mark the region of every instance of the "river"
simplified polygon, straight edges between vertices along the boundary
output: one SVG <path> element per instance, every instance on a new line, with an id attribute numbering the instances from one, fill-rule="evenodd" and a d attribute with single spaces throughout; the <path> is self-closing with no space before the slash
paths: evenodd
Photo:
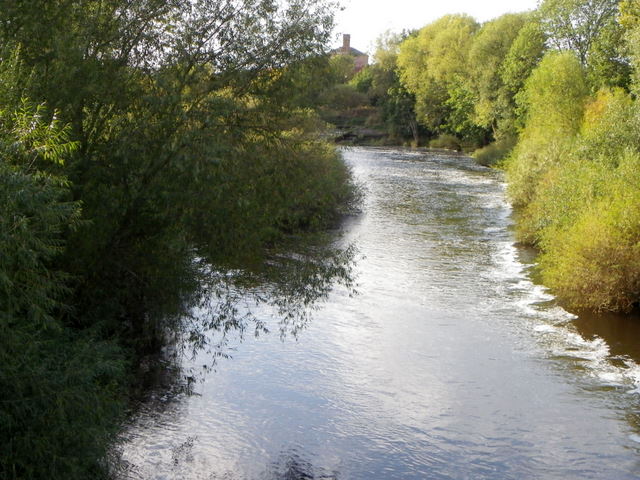
<path id="1" fill-rule="evenodd" d="M 335 242 L 358 250 L 354 273 L 357 293 L 338 284 L 310 315 L 308 323 L 295 335 L 230 336 L 223 355 L 200 375 L 190 377 L 189 393 L 157 390 L 126 427 L 119 450 L 123 466 L 122 479 L 291 479 L 495 479 L 640 479 L 640 368 L 637 364 L 638 322 L 620 318 L 576 317 L 563 310 L 546 290 L 531 280 L 532 256 L 514 245 L 511 207 L 506 203 L 502 176 L 461 156 L 406 150 L 353 148 L 343 152 L 365 192 L 363 213 L 346 220 Z M 251 313 L 269 325 L 279 320 L 276 307 L 261 303 Z M 210 352 L 184 357 L 183 368 L 211 364 Z"/>

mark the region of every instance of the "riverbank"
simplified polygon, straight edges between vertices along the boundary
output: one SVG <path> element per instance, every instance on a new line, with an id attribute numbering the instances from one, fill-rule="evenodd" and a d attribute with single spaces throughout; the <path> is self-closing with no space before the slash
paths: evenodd
<path id="1" fill-rule="evenodd" d="M 532 140 L 531 131 L 536 129 L 535 119 L 531 120 L 517 144 L 511 143 L 473 154 L 475 161 L 482 165 L 498 163 L 498 168 L 506 170 L 509 197 L 516 210 L 516 234 L 520 244 L 534 246 L 539 253 L 537 269 L 540 281 L 551 289 L 571 311 L 589 313 L 618 312 L 636 319 L 640 301 L 640 268 L 638 250 L 640 238 L 640 214 L 636 207 L 640 202 L 640 192 L 636 187 L 640 161 L 635 149 L 638 143 L 632 132 L 621 132 L 619 125 L 636 125 L 640 120 L 629 95 L 621 91 L 601 91 L 595 96 L 576 100 L 585 106 L 576 113 L 576 128 L 562 137 L 554 137 L 548 130 L 543 130 L 538 140 Z M 415 151 L 452 151 L 458 146 L 451 144 L 452 150 L 423 148 Z M 566 92 L 567 84 L 556 93 Z M 567 81 L 575 85 L 575 78 Z"/>
<path id="2" fill-rule="evenodd" d="M 107 454 L 125 415 L 139 360 L 163 348 L 166 335 L 196 335 L 184 315 L 204 297 L 212 272 L 254 271 L 272 260 L 272 252 L 296 234 L 330 229 L 358 195 L 349 171 L 333 146 L 323 141 L 310 85 L 324 74 L 318 61 L 329 42 L 333 13 L 321 0 L 305 1 L 306 16 L 295 2 L 276 2 L 258 10 L 252 2 L 135 2 L 116 0 L 105 2 L 15 2 L 0 11 L 0 388 L 0 477 L 6 480 L 107 478 L 110 474 Z M 207 320 L 212 324 L 225 321 L 218 315 Z"/>
<path id="3" fill-rule="evenodd" d="M 368 127 L 375 126 L 392 138 L 417 144 L 420 139 L 430 139 L 433 146 L 473 152 L 480 164 L 490 165 L 501 159 L 507 172 L 509 198 L 519 213 L 518 240 L 541 249 L 540 268 L 545 283 L 574 310 L 630 312 L 640 305 L 640 192 L 638 188 L 640 112 L 637 96 L 640 85 L 640 12 L 634 2 L 608 0 L 597 6 L 583 0 L 564 5 L 550 0 L 540 2 L 534 12 L 510 13 L 482 23 L 465 14 L 445 15 L 414 32 L 381 36 L 371 66 L 343 78 L 343 83 L 330 90 L 326 119 L 337 125 Z"/>

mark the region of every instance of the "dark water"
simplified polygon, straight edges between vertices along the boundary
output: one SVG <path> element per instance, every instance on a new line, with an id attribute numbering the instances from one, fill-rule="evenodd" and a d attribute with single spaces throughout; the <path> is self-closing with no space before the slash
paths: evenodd
<path id="1" fill-rule="evenodd" d="M 346 287 L 336 287 L 298 336 L 283 339 L 276 333 L 238 339 L 229 335 L 228 358 L 220 357 L 213 369 L 190 384 L 194 395 L 159 393 L 142 410 L 123 434 L 122 458 L 127 466 L 121 478 L 184 479 L 640 479 L 640 376 L 637 325 L 628 319 L 576 318 L 560 308 L 549 294 L 530 280 L 528 256 L 513 245 L 510 214 L 500 176 L 461 157 L 378 149 L 353 149 L 344 154 L 367 191 L 363 213 L 343 225 L 342 245 L 355 244 L 362 256 L 356 265 L 357 296 Z M 277 307 L 247 303 L 244 307 L 267 325 L 277 321 Z M 211 354 L 204 351 L 184 363 L 186 368 L 209 364 Z"/>

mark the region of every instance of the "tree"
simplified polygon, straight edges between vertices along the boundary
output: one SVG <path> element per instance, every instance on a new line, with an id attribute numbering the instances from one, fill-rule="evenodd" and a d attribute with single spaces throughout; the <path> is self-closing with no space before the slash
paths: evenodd
<path id="1" fill-rule="evenodd" d="M 624 84 L 628 74 L 625 70 L 625 62 L 619 57 L 623 56 L 621 49 L 622 43 L 621 27 L 617 21 L 618 9 L 618 0 L 544 0 L 538 10 L 542 24 L 552 45 L 561 50 L 571 50 L 575 52 L 583 65 L 594 65 L 594 74 L 598 83 L 597 87 L 607 83 L 611 84 L 609 70 L 619 70 L 614 75 L 622 77 L 617 80 L 618 84 Z"/>
<path id="2" fill-rule="evenodd" d="M 333 4 L 324 0 L 279 2 L 275 0 L 189 0 L 132 2 L 128 0 L 35 2 L 12 2 L 0 11 L 0 38 L 22 44 L 21 56 L 35 78 L 28 94 L 37 102 L 46 101 L 71 128 L 70 135 L 79 145 L 64 169 L 72 184 L 73 198 L 83 202 L 83 221 L 78 230 L 70 233 L 68 254 L 62 263 L 78 280 L 75 292 L 79 310 L 84 312 L 83 325 L 107 318 L 121 318 L 124 314 L 143 319 L 158 299 L 176 298 L 168 292 L 168 278 L 181 279 L 180 268 L 188 272 L 195 234 L 189 231 L 197 210 L 207 211 L 212 206 L 196 201 L 201 192 L 218 187 L 210 181 L 219 173 L 218 165 L 239 154 L 259 138 L 268 152 L 272 143 L 297 145 L 304 139 L 290 135 L 292 111 L 300 107 L 289 101 L 279 104 L 272 99 L 294 85 L 301 90 L 305 85 L 289 81 L 293 66 L 322 53 L 331 33 Z M 168 268 L 161 276 L 158 261 Z M 289 99 L 303 97 L 289 90 Z M 247 217 L 247 225 L 236 225 L 240 231 L 252 223 Z M 36 21 L 43 12 L 49 21 Z"/>
<path id="3" fill-rule="evenodd" d="M 507 87 L 511 96 L 514 96 L 522 90 L 527 79 L 542 58 L 545 52 L 545 45 L 547 38 L 542 29 L 541 24 L 533 19 L 524 25 L 513 42 L 500 69 L 500 75 L 505 87 Z"/>
<path id="4" fill-rule="evenodd" d="M 427 26 L 408 38 L 401 44 L 398 59 L 398 64 L 401 80 L 408 91 L 416 96 L 416 111 L 419 122 L 435 132 L 444 125 L 452 125 L 454 122 L 447 118 L 450 112 L 447 101 L 450 97 L 450 89 L 456 89 L 467 72 L 467 55 L 473 41 L 473 37 L 479 26 L 473 18 L 465 15 L 448 15 Z"/>
<path id="5" fill-rule="evenodd" d="M 505 83 L 502 73 L 513 45 L 529 18 L 529 14 L 507 14 L 484 24 L 474 38 L 469 55 L 469 86 L 474 95 L 473 117 L 474 123 L 493 132 L 494 139 L 506 131 L 513 131 L 512 125 L 513 121 L 515 106 L 513 91 Z"/>
<path id="6" fill-rule="evenodd" d="M 535 196 L 538 183 L 551 166 L 562 160 L 564 146 L 579 132 L 588 91 L 585 71 L 574 52 L 551 52 L 546 54 L 542 61 L 527 80 L 524 90 L 518 99 L 526 110 L 525 126 L 520 136 L 520 140 L 508 164 L 509 192 L 515 205 L 524 206 L 530 203 Z"/>
<path id="7" fill-rule="evenodd" d="M 501 135 L 508 136 L 516 136 L 519 130 L 523 125 L 526 106 L 522 102 L 519 108 L 516 100 L 519 93 L 524 89 L 525 83 L 544 55 L 546 38 L 540 24 L 534 19 L 530 19 L 521 29 L 511 45 L 498 72 L 504 87 L 504 93 L 511 105 L 512 118 L 506 118 L 500 126 Z"/>
<path id="8" fill-rule="evenodd" d="M 401 42 L 408 37 L 409 33 L 405 32 L 398 34 L 388 32 L 379 37 L 376 42 L 376 49 L 374 55 L 374 64 L 370 67 L 372 79 L 370 93 L 376 105 L 382 109 L 382 116 L 391 137 L 399 140 L 411 138 L 414 144 L 418 146 L 420 139 L 420 134 L 415 111 L 415 96 L 408 91 L 401 82 L 398 72 L 398 56 Z"/>
<path id="9" fill-rule="evenodd" d="M 640 84 L 640 79 L 638 66 L 640 61 L 640 6 L 636 0 L 625 0 L 620 3 L 620 23 L 623 29 L 623 33 L 626 44 L 633 68 L 632 75 L 632 83 L 631 87 L 637 94 Z"/>

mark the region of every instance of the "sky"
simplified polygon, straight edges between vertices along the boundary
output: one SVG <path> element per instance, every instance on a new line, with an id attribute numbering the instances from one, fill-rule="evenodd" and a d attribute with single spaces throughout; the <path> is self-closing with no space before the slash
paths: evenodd
<path id="1" fill-rule="evenodd" d="M 426 25 L 446 14 L 455 13 L 467 13 L 482 22 L 495 18 L 505 13 L 526 11 L 536 8 L 538 0 L 382 0 L 341 0 L 344 10 L 337 13 L 334 47 L 342 46 L 342 34 L 347 33 L 351 35 L 351 46 L 362 51 L 373 53 L 375 41 L 378 36 L 388 30 L 399 32 L 405 29 L 417 29 Z"/>

